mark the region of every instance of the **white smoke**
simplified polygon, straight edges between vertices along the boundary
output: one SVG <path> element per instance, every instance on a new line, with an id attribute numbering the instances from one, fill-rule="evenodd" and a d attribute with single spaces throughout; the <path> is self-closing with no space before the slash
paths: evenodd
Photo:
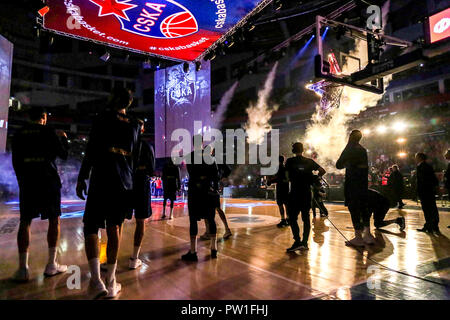
<path id="1" fill-rule="evenodd" d="M 233 97 L 233 96 L 239 82 L 235 82 L 225 93 L 221 99 L 221 100 L 216 110 L 212 116 L 211 123 L 211 127 L 217 129 L 221 129 L 224 118 L 227 108 Z"/>
<path id="2" fill-rule="evenodd" d="M 258 92 L 258 100 L 256 105 L 251 104 L 246 110 L 248 117 L 247 123 L 244 126 L 248 136 L 248 143 L 262 144 L 265 134 L 271 131 L 272 127 L 269 123 L 273 112 L 277 110 L 278 106 L 268 107 L 268 100 L 273 87 L 273 85 L 278 65 L 277 61 L 268 75 L 263 89 Z"/>

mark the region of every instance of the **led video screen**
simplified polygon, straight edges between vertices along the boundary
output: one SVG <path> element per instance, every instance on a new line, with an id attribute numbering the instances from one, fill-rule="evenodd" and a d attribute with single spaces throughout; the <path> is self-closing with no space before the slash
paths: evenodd
<path id="1" fill-rule="evenodd" d="M 450 8 L 447 9 L 429 17 L 428 26 L 429 43 L 434 43 L 450 37 Z"/>
<path id="2" fill-rule="evenodd" d="M 195 132 L 194 127 L 194 121 L 201 121 L 202 125 L 201 129 L 209 128 L 211 119 L 210 76 L 210 62 L 203 62 L 200 72 L 195 70 L 195 64 L 191 63 L 187 74 L 183 69 L 183 64 L 160 70 L 155 72 L 155 152 L 157 158 L 161 158 L 170 157 L 172 150 L 178 143 L 177 141 L 171 141 L 172 132 L 177 129 L 185 129 L 189 131 L 191 136 L 201 132 Z"/>
<path id="3" fill-rule="evenodd" d="M 88 39 L 123 48 L 152 54 L 175 60 L 193 61 L 217 40 L 253 10 L 266 4 L 268 0 L 121 0 L 47 0 L 47 9 L 39 11 L 43 17 L 43 27 L 70 36 Z"/>
<path id="4" fill-rule="evenodd" d="M 8 114 L 10 93 L 11 77 L 11 69 L 12 61 L 13 47 L 12 43 L 0 35 L 0 153 L 5 152 L 6 146 L 8 123 Z"/>

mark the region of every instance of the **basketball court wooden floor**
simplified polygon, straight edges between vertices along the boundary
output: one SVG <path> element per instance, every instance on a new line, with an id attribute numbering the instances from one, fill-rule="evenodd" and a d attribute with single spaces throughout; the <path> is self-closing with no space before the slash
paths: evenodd
<path id="1" fill-rule="evenodd" d="M 390 210 L 387 218 L 394 218 L 400 215 L 405 217 L 407 226 L 404 232 L 399 232 L 397 225 L 387 226 L 383 232 L 374 232 L 378 243 L 361 251 L 345 246 L 343 235 L 348 238 L 353 235 L 349 213 L 343 205 L 329 204 L 330 220 L 322 218 L 312 218 L 312 229 L 309 242 L 309 251 L 287 254 L 284 250 L 293 243 L 290 228 L 279 229 L 275 226 L 279 222 L 278 209 L 273 201 L 238 199 L 222 199 L 233 233 L 232 238 L 219 242 L 219 255 L 217 260 L 210 260 L 209 241 L 199 241 L 198 263 L 182 262 L 179 257 L 189 249 L 187 206 L 182 202 L 177 203 L 174 213 L 175 219 L 161 221 L 162 201 L 153 201 L 153 216 L 148 222 L 141 255 L 144 265 L 138 270 L 128 270 L 127 265 L 133 246 L 134 221 L 125 223 L 117 276 L 123 288 L 119 299 L 213 299 L 394 299 L 450 299 L 450 267 L 450 212 L 440 211 L 441 236 L 418 233 L 415 229 L 423 225 L 423 214 L 419 209 Z M 61 223 L 60 261 L 65 264 L 79 266 L 81 270 L 81 289 L 67 289 L 68 274 L 46 279 L 42 273 L 47 260 L 46 235 L 47 223 L 35 220 L 32 226 L 32 236 L 30 262 L 32 280 L 25 284 L 16 284 L 9 280 L 17 267 L 16 234 L 18 222 L 18 203 L 0 205 L 0 299 L 84 299 L 89 279 L 88 265 L 85 257 L 81 218 L 84 202 L 75 201 L 64 203 L 63 209 L 65 213 Z M 105 261 L 106 238 L 102 236 L 101 260 Z M 220 236 L 224 232 L 221 222 L 217 218 Z M 199 223 L 200 233 L 204 231 L 203 223 Z M 341 231 L 341 235 L 335 228 L 332 223 Z"/>

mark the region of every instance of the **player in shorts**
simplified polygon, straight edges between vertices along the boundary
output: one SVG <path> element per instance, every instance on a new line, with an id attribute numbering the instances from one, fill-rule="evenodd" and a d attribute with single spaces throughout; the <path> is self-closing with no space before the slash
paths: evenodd
<path id="1" fill-rule="evenodd" d="M 166 215 L 165 214 L 167 200 L 170 200 L 170 210 L 169 219 L 172 219 L 173 215 L 173 209 L 177 191 L 180 189 L 180 173 L 179 169 L 173 162 L 172 158 L 170 158 L 166 163 L 163 168 L 162 176 L 164 197 L 163 204 L 163 213 L 161 219 L 165 219 Z"/>
<path id="2" fill-rule="evenodd" d="M 61 198 L 61 182 L 55 162 L 56 158 L 67 159 L 68 155 L 68 145 L 66 133 L 57 131 L 47 126 L 47 112 L 40 108 L 32 107 L 30 114 L 30 122 L 18 131 L 12 140 L 12 162 L 16 174 L 20 192 L 19 198 L 20 204 L 20 223 L 17 238 L 19 257 L 19 268 L 14 276 L 14 280 L 24 282 L 29 281 L 28 255 L 30 238 L 30 228 L 32 220 L 39 217 L 43 220 L 49 220 L 49 225 L 47 237 L 49 255 L 47 265 L 44 272 L 44 276 L 52 276 L 66 272 L 67 266 L 56 263 L 57 249 L 60 232 Z"/>
<path id="3" fill-rule="evenodd" d="M 222 238 L 224 240 L 229 239 L 232 235 L 231 229 L 229 227 L 227 219 L 225 213 L 221 208 L 220 197 L 220 192 L 214 195 L 214 206 L 225 228 L 225 232 Z M 214 188 L 219 191 L 222 185 L 221 186 L 220 180 L 223 179 L 228 178 L 231 173 L 231 169 L 228 165 L 223 163 L 218 165 L 215 160 L 219 175 L 219 180 L 217 180 Z M 209 225 L 208 220 L 205 220 L 205 225 L 206 229 L 204 234 L 199 238 L 202 240 L 210 240 L 209 231 Z M 215 158 L 215 149 L 212 149 L 211 156 Z M 206 153 L 211 149 L 209 145 L 205 149 Z"/>
<path id="4" fill-rule="evenodd" d="M 129 214 L 131 208 L 133 184 L 134 162 L 139 147 L 140 127 L 139 122 L 125 114 L 133 99 L 129 90 L 117 87 L 113 91 L 110 100 L 110 109 L 103 112 L 94 120 L 82 165 L 80 169 L 77 186 L 77 194 L 82 200 L 87 192 L 87 198 L 85 212 L 83 218 L 85 242 L 85 249 L 91 274 L 91 278 L 88 291 L 89 296 L 95 299 L 106 295 L 107 298 L 115 298 L 121 290 L 121 285 L 117 283 L 115 274 L 123 221 Z M 98 230 L 106 228 L 108 241 L 107 246 L 107 266 L 106 287 L 100 276 L 99 245 Z M 89 178 L 89 189 L 88 192 L 86 182 Z"/>
<path id="5" fill-rule="evenodd" d="M 153 175 L 155 167 L 155 160 L 153 147 L 141 138 L 139 144 L 139 149 L 137 153 L 136 163 L 134 177 L 134 184 L 132 196 L 132 208 L 127 217 L 128 220 L 132 220 L 133 216 L 133 209 L 136 222 L 134 237 L 134 246 L 133 253 L 129 260 L 129 269 L 137 269 L 142 265 L 142 261 L 139 259 L 139 255 L 143 238 L 145 234 L 145 223 L 147 219 L 151 217 L 152 213 L 151 202 L 150 177 Z M 142 120 L 138 120 L 141 127 L 141 134 L 144 134 L 145 130 L 144 123 Z M 102 271 L 107 271 L 107 264 L 105 263 L 101 265 Z"/>
<path id="6" fill-rule="evenodd" d="M 269 187 L 272 183 L 276 183 L 276 201 L 279 208 L 281 219 L 280 223 L 276 224 L 278 228 L 281 228 L 289 226 L 289 222 L 286 218 L 286 212 L 285 208 L 287 209 L 288 202 L 289 186 L 289 182 L 287 178 L 286 169 L 284 163 L 285 159 L 284 156 L 279 156 L 279 167 L 277 172 L 274 177 L 269 178 L 268 185 Z"/>

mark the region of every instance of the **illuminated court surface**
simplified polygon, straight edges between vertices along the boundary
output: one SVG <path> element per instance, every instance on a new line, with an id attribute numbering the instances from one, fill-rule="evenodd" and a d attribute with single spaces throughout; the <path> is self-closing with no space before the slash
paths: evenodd
<path id="1" fill-rule="evenodd" d="M 292 244 L 290 228 L 277 229 L 276 225 L 279 221 L 278 208 L 273 201 L 238 199 L 226 199 L 221 202 L 225 208 L 233 234 L 232 238 L 219 242 L 219 255 L 217 260 L 210 260 L 209 241 L 199 241 L 198 263 L 180 261 L 181 255 L 187 252 L 189 246 L 187 207 L 181 200 L 177 203 L 174 212 L 175 219 L 160 221 L 162 201 L 153 201 L 153 215 L 147 224 L 147 231 L 141 252 L 141 258 L 144 263 L 140 270 L 128 270 L 128 259 L 132 251 L 133 243 L 134 222 L 125 223 L 117 277 L 123 288 L 119 299 L 295 299 L 450 299 L 450 228 L 450 212 L 440 211 L 441 236 L 419 233 L 415 229 L 422 226 L 424 221 L 422 212 L 416 207 L 408 206 L 406 210 L 391 209 L 387 218 L 394 218 L 400 215 L 405 217 L 407 224 L 405 232 L 399 232 L 397 225 L 387 226 L 383 232 L 374 232 L 377 242 L 375 246 L 367 247 L 361 252 L 345 246 L 343 235 L 349 238 L 353 235 L 350 216 L 343 205 L 327 204 L 331 221 L 323 218 L 313 218 L 308 251 L 287 254 L 284 250 Z M 17 267 L 16 231 L 18 223 L 17 204 L 13 203 L 0 206 L 0 299 L 84 299 L 89 279 L 88 265 L 85 257 L 81 218 L 84 202 L 64 202 L 65 217 L 61 224 L 60 261 L 65 264 L 81 266 L 81 290 L 69 290 L 66 284 L 69 274 L 44 279 L 42 272 L 47 260 L 46 235 L 47 223 L 36 220 L 33 224 L 30 258 L 31 281 L 26 284 L 16 284 L 9 280 Z M 105 262 L 106 238 L 102 237 L 101 260 Z M 220 236 L 224 233 L 221 221 L 217 218 Z M 204 232 L 204 223 L 200 223 L 200 233 Z M 344 234 L 342 235 L 334 228 L 331 222 Z"/>

